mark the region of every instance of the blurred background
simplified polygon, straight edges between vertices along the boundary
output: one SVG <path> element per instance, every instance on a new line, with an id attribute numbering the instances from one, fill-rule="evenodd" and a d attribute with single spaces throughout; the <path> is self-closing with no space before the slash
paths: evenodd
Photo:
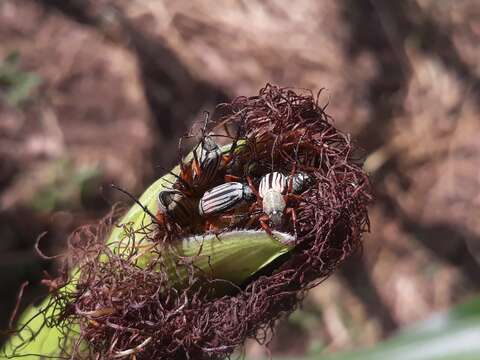
<path id="1" fill-rule="evenodd" d="M 476 0 L 416 0 L 262 1 L 2 0 L 0 7 L 0 326 L 6 328 L 21 283 L 28 280 L 25 305 L 46 292 L 39 282 L 45 270 L 54 275 L 56 264 L 39 259 L 34 250 L 35 239 L 44 231 L 49 231 L 41 242 L 41 249 L 50 256 L 61 252 L 72 229 L 105 215 L 114 202 L 125 199 L 103 187 L 113 182 L 137 195 L 177 161 L 177 141 L 195 119 L 202 118 L 202 112 L 240 95 L 253 96 L 267 83 L 317 90 L 324 88 L 319 99 L 340 129 L 350 134 L 367 153 L 365 167 L 374 182 L 376 201 L 371 208 L 372 233 L 365 236 L 364 252 L 344 265 L 336 274 L 309 293 L 301 309 L 279 324 L 278 330 L 269 347 L 274 356 L 294 356 L 343 351 L 373 345 L 409 325 L 480 295 L 480 6 Z M 265 357 L 267 350 L 252 341 L 245 350 L 250 359 Z"/>

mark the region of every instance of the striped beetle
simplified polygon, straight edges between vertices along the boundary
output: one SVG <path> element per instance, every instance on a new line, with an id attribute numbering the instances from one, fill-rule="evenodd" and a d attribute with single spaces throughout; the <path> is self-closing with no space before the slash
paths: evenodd
<path id="1" fill-rule="evenodd" d="M 181 163 L 181 170 L 180 175 L 174 175 L 179 181 L 178 185 L 184 192 L 195 197 L 200 195 L 213 184 L 214 185 L 220 181 L 219 170 L 226 172 L 227 166 L 237 156 L 236 152 L 239 138 L 235 138 L 229 149 L 223 151 L 217 143 L 213 140 L 212 136 L 205 135 L 194 149 L 192 153 L 194 158 L 188 163 Z M 228 181 L 238 177 L 234 176 L 225 175 L 225 180 Z"/>
<path id="2" fill-rule="evenodd" d="M 157 201 L 158 205 L 158 211 L 155 216 L 150 210 L 131 194 L 127 191 L 111 183 L 111 187 L 122 192 L 134 201 L 144 212 L 150 216 L 153 222 L 160 226 L 169 226 L 166 218 L 170 219 L 182 226 L 192 225 L 196 221 L 195 201 L 188 197 L 178 190 L 170 189 L 163 190 L 159 192 Z"/>
<path id="3" fill-rule="evenodd" d="M 191 173 L 192 185 L 198 190 L 203 190 L 211 185 L 214 181 L 223 161 L 226 165 L 231 161 L 239 139 L 240 132 L 237 132 L 237 136 L 233 140 L 230 150 L 227 154 L 222 153 L 222 151 L 211 135 L 207 133 L 207 127 L 209 120 L 209 115 L 206 111 L 204 124 L 201 130 L 202 135 L 199 143 L 195 148 L 193 152 L 193 159 L 191 165 L 192 175 Z M 228 130 L 227 133 L 229 135 Z"/>
<path id="4" fill-rule="evenodd" d="M 186 196 L 180 191 L 172 189 L 167 189 L 159 192 L 158 197 L 158 218 L 166 216 L 170 218 L 180 225 L 185 226 L 191 224 L 196 214 L 194 200 Z"/>
<path id="5" fill-rule="evenodd" d="M 248 185 L 237 182 L 228 182 L 217 186 L 205 192 L 200 200 L 198 209 L 201 216 L 209 216 L 221 213 L 232 209 L 240 205 L 242 201 L 254 200 L 254 194 Z"/>
<path id="6" fill-rule="evenodd" d="M 259 195 L 262 199 L 262 203 L 263 211 L 271 222 L 274 227 L 278 226 L 282 223 L 283 212 L 286 206 L 286 202 L 284 198 L 284 193 L 287 187 L 287 177 L 278 172 L 273 172 L 265 175 L 261 178 L 259 189 Z M 261 218 L 261 224 L 263 220 L 268 220 L 265 218 Z"/>
<path id="7" fill-rule="evenodd" d="M 283 216 L 285 208 L 288 214 L 290 212 L 295 223 L 296 215 L 294 208 L 286 208 L 287 199 L 295 194 L 300 192 L 306 186 L 310 179 L 308 175 L 302 172 L 291 175 L 287 177 L 279 172 L 272 172 L 263 176 L 260 181 L 258 194 L 262 200 L 262 208 L 265 216 L 260 217 L 260 224 L 267 232 L 272 233 L 265 221 L 269 221 L 273 226 L 277 227 L 282 224 Z"/>
<path id="8" fill-rule="evenodd" d="M 210 136 L 205 135 L 194 150 L 193 154 L 194 158 L 192 164 L 193 173 L 192 176 L 192 181 L 194 186 L 201 187 L 207 186 L 214 180 L 220 166 L 222 158 L 222 152 L 220 148 Z"/>

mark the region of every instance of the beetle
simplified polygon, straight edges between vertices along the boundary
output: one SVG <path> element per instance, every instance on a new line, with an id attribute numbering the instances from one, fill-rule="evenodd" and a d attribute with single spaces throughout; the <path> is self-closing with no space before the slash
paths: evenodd
<path id="1" fill-rule="evenodd" d="M 237 150 L 239 147 L 238 143 L 239 137 L 236 137 L 228 150 L 222 150 L 211 135 L 204 135 L 192 152 L 193 158 L 190 162 L 181 162 L 181 170 L 179 175 L 173 174 L 177 179 L 177 182 L 173 185 L 189 196 L 198 197 L 208 188 L 219 183 L 222 180 L 221 171 L 224 175 L 224 181 L 231 181 L 236 177 L 225 174 L 227 167 L 230 163 L 238 154 Z"/>
<path id="2" fill-rule="evenodd" d="M 286 202 L 284 198 L 284 194 L 287 188 L 287 177 L 279 172 L 272 172 L 262 176 L 259 186 L 259 195 L 262 200 L 262 207 L 266 217 L 262 217 L 260 220 L 263 228 L 265 225 L 264 221 L 269 219 L 274 227 L 281 225 L 284 210 L 286 206 Z"/>
<path id="3" fill-rule="evenodd" d="M 168 217 L 177 223 L 182 226 L 186 226 L 192 223 L 196 216 L 195 201 L 191 198 L 184 195 L 181 191 L 173 189 L 167 189 L 159 192 L 158 197 L 158 211 L 157 218 L 161 222 L 165 223 L 165 217 Z"/>
<path id="4" fill-rule="evenodd" d="M 260 182 L 258 191 L 261 198 L 264 198 L 267 192 L 271 192 L 272 191 L 277 192 L 282 194 L 286 191 L 287 187 L 287 177 L 281 173 L 277 172 L 272 172 L 267 174 L 262 177 Z"/>
<path id="5" fill-rule="evenodd" d="M 230 162 L 237 147 L 238 140 L 240 139 L 240 131 L 234 138 L 232 138 L 227 129 L 227 136 L 233 139 L 232 144 L 228 153 L 223 153 L 220 147 L 213 138 L 213 136 L 221 136 L 207 133 L 207 128 L 209 121 L 209 113 L 205 111 L 205 118 L 203 126 L 201 130 L 201 137 L 199 142 L 193 151 L 193 160 L 185 166 L 182 166 L 181 178 L 185 181 L 191 193 L 197 194 L 214 183 L 223 162 L 224 167 Z"/>
<path id="6" fill-rule="evenodd" d="M 262 208 L 264 215 L 259 218 L 260 224 L 270 235 L 272 233 L 267 221 L 274 227 L 278 227 L 282 224 L 284 212 L 291 214 L 294 225 L 296 221 L 296 213 L 293 207 L 287 207 L 287 203 L 289 199 L 298 197 L 296 194 L 303 190 L 305 186 L 309 183 L 310 177 L 306 174 L 301 172 L 288 176 L 288 177 L 279 172 L 272 172 L 263 176 L 260 181 L 258 195 L 262 200 Z M 252 187 L 254 185 L 249 181 Z"/>
<path id="7" fill-rule="evenodd" d="M 226 212 L 240 205 L 244 201 L 254 200 L 254 194 L 248 185 L 238 182 L 228 182 L 212 188 L 203 194 L 202 198 L 200 199 L 198 209 L 201 216 L 206 217 Z"/>
<path id="8" fill-rule="evenodd" d="M 194 186 L 200 187 L 204 187 L 212 183 L 217 175 L 223 156 L 220 148 L 211 136 L 207 135 L 202 138 L 200 142 L 194 150 L 193 155 L 194 158 L 192 162 L 192 182 Z"/>

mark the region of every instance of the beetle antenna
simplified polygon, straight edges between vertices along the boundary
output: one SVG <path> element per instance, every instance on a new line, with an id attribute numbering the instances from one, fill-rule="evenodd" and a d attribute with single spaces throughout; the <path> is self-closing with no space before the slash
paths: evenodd
<path id="1" fill-rule="evenodd" d="M 160 225 L 156 217 L 147 207 L 140 203 L 140 201 L 127 191 L 112 183 L 110 185 L 112 188 L 121 192 L 127 196 L 131 199 L 138 205 L 142 208 L 142 210 L 146 213 L 151 217 L 153 222 L 154 222 L 158 225 Z"/>
<path id="2" fill-rule="evenodd" d="M 161 166 L 157 166 L 155 167 L 159 169 L 163 172 L 166 172 L 174 176 L 177 180 L 179 177 L 178 175 L 173 173 L 172 171 L 168 171 L 165 167 Z M 170 180 L 165 178 L 163 178 L 162 181 L 167 183 L 168 184 L 172 187 L 175 185 L 175 181 Z"/>
<path id="3" fill-rule="evenodd" d="M 302 134 L 299 139 L 296 145 L 294 152 L 295 156 L 295 160 L 294 162 L 295 164 L 299 163 L 298 156 L 299 152 L 300 144 L 305 136 L 305 134 Z"/>
<path id="4" fill-rule="evenodd" d="M 204 118 L 205 116 L 203 127 L 201 131 L 202 131 L 202 136 L 205 135 L 206 131 L 207 131 L 207 127 L 209 120 L 210 115 L 208 111 L 205 110 L 203 113 L 204 113 Z"/>
<path id="5" fill-rule="evenodd" d="M 172 171 L 168 171 L 168 175 L 169 174 L 175 177 L 180 184 L 181 188 L 182 186 L 184 190 L 188 192 L 192 192 L 193 191 L 193 187 L 186 181 L 183 179 L 177 174 L 176 174 Z M 174 182 L 173 185 L 175 184 Z"/>
<path id="6" fill-rule="evenodd" d="M 239 141 L 241 136 L 240 131 L 241 130 L 238 130 L 235 136 L 235 138 L 233 138 L 233 141 L 230 148 L 228 152 L 228 155 L 232 157 L 234 156 L 234 153 L 237 147 L 238 141 Z"/>
<path id="7" fill-rule="evenodd" d="M 197 154 L 199 147 L 204 147 L 207 130 L 207 126 L 209 118 L 209 112 L 207 111 L 203 111 L 205 117 L 202 128 L 200 130 L 201 136 L 200 134 L 200 139 L 196 145 L 193 150 L 193 154 L 194 160 L 195 162 L 199 163 L 199 160 Z"/>

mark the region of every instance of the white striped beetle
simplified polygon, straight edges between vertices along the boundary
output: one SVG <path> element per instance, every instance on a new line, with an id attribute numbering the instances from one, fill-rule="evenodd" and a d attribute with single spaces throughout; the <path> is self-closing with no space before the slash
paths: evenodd
<path id="1" fill-rule="evenodd" d="M 259 195 L 262 199 L 263 212 L 267 215 L 273 226 L 277 226 L 281 224 L 284 210 L 286 206 L 286 203 L 283 195 L 287 187 L 287 177 L 278 172 L 273 172 L 267 174 L 261 178 L 259 189 Z M 264 221 L 268 219 L 260 219 Z"/>
<path id="2" fill-rule="evenodd" d="M 260 225 L 270 233 L 271 231 L 265 221 L 269 221 L 275 227 L 281 225 L 286 205 L 286 198 L 301 191 L 309 181 L 310 177 L 306 174 L 301 172 L 287 177 L 279 172 L 273 172 L 267 174 L 262 177 L 259 186 L 259 195 L 262 199 L 262 207 L 264 214 L 266 215 L 260 218 Z M 294 222 L 296 218 L 295 210 L 292 208 L 287 208 L 287 212 L 292 214 Z"/>
<path id="3" fill-rule="evenodd" d="M 267 174 L 262 177 L 259 186 L 259 193 L 260 197 L 264 198 L 267 192 L 274 191 L 283 194 L 287 187 L 287 178 L 282 174 L 278 172 L 273 172 Z"/>
<path id="4" fill-rule="evenodd" d="M 199 212 L 201 216 L 209 216 L 221 213 L 232 209 L 238 206 L 243 201 L 253 200 L 254 194 L 248 185 L 237 182 L 228 182 L 215 187 L 204 193 L 199 203 Z"/>
<path id="5" fill-rule="evenodd" d="M 210 186 L 214 182 L 223 161 L 226 165 L 231 161 L 239 139 L 240 132 L 237 132 L 237 136 L 233 140 L 230 150 L 227 154 L 222 153 L 222 151 L 219 146 L 214 140 L 212 136 L 207 133 L 207 127 L 209 119 L 209 114 L 205 111 L 205 119 L 203 127 L 201 131 L 202 136 L 199 143 L 195 148 L 193 152 L 193 159 L 191 165 L 191 178 L 193 187 L 198 191 L 204 190 Z"/>
<path id="6" fill-rule="evenodd" d="M 158 195 L 158 211 L 160 216 L 167 216 L 180 225 L 185 226 L 192 223 L 195 215 L 195 204 L 194 200 L 186 196 L 180 191 L 172 189 L 168 189 L 166 190 L 162 190 Z"/>
<path id="7" fill-rule="evenodd" d="M 202 139 L 199 144 L 194 150 L 193 155 L 194 157 L 192 165 L 193 170 L 192 179 L 194 186 L 203 187 L 208 185 L 214 180 L 220 166 L 222 158 L 222 151 L 216 143 L 210 136 L 206 135 Z"/>

